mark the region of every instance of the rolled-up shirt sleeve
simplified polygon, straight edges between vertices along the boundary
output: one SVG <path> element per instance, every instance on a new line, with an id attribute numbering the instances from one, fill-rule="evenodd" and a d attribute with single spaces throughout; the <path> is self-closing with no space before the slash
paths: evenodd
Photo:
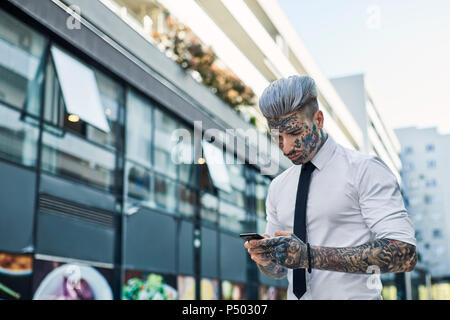
<path id="1" fill-rule="evenodd" d="M 399 185 L 395 176 L 383 161 L 377 157 L 373 157 L 363 162 L 360 168 L 356 184 L 358 186 L 359 202 L 362 216 L 366 224 L 373 234 L 376 239 L 384 238 L 401 241 L 414 245 L 416 244 L 414 225 L 405 208 Z"/>
<path id="2" fill-rule="evenodd" d="M 275 193 L 274 179 L 269 186 L 265 204 L 266 204 L 266 221 L 267 221 L 265 234 L 266 233 L 273 237 L 275 232 L 275 231 L 282 230 L 282 226 L 278 220 L 277 215 L 276 204 L 273 202 Z"/>

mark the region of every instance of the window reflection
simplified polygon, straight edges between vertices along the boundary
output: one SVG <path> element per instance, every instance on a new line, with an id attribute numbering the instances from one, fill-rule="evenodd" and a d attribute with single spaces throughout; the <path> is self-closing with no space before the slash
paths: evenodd
<path id="1" fill-rule="evenodd" d="M 176 179 L 177 175 L 177 167 L 174 162 L 173 163 L 171 157 L 170 153 L 166 150 L 159 148 L 155 147 L 154 153 L 155 159 L 155 170 L 156 170 L 174 179 Z"/>
<path id="2" fill-rule="evenodd" d="M 127 161 L 126 170 L 126 178 L 127 182 L 126 187 L 126 193 L 128 197 L 138 200 L 145 204 L 150 205 L 151 199 L 151 187 L 152 177 L 150 172 L 146 169 Z"/>
<path id="3" fill-rule="evenodd" d="M 219 191 L 221 198 L 233 203 L 241 208 L 245 208 L 245 197 L 246 187 L 245 166 L 242 164 L 227 164 L 227 169 L 230 179 L 230 183 L 232 191 L 230 192 L 223 191 Z"/>
<path id="4" fill-rule="evenodd" d="M 24 24 L 2 11 L 0 11 L 0 99 L 9 104 L 35 115 L 39 115 L 40 107 L 40 90 L 42 78 L 42 63 L 46 46 L 46 39 L 30 29 Z"/>
<path id="5" fill-rule="evenodd" d="M 62 131 L 59 136 L 53 132 L 46 126 L 43 134 L 42 149 L 42 158 L 41 163 L 42 169 L 51 173 L 72 178 L 83 181 L 108 191 L 112 191 L 114 187 L 115 154 L 91 143 L 75 135 Z"/>
<path id="6" fill-rule="evenodd" d="M 195 171 L 194 164 L 179 164 L 179 180 L 185 184 L 192 186 L 196 186 L 196 182 L 195 175 L 194 177 Z"/>
<path id="7" fill-rule="evenodd" d="M 236 159 L 234 159 L 235 164 L 226 164 L 230 179 L 231 192 L 227 192 L 222 190 L 218 190 L 220 201 L 219 205 L 220 223 L 220 227 L 237 233 L 244 232 L 255 229 L 254 222 L 254 214 L 250 212 L 246 209 L 246 204 L 247 180 L 245 174 L 245 165 L 241 164 L 237 164 Z"/>
<path id="8" fill-rule="evenodd" d="M 175 163 L 171 158 L 171 153 L 173 149 L 176 145 L 177 141 L 173 141 L 171 138 L 174 131 L 180 127 L 176 120 L 173 119 L 162 111 L 158 109 L 155 109 L 155 138 L 154 142 L 155 162 L 155 169 L 160 172 L 168 176 L 173 178 L 177 178 L 177 167 Z"/>
<path id="9" fill-rule="evenodd" d="M 220 226 L 225 229 L 238 233 L 245 232 L 247 228 L 246 225 L 246 212 L 245 210 L 225 201 L 219 201 L 220 222 Z"/>
<path id="10" fill-rule="evenodd" d="M 242 164 L 227 164 L 228 169 L 230 177 L 230 182 L 234 190 L 238 190 L 240 192 L 245 192 L 246 186 L 246 180 L 244 170 L 245 166 Z"/>
<path id="11" fill-rule="evenodd" d="M 201 218 L 204 222 L 208 222 L 214 224 L 218 223 L 218 202 L 219 202 L 217 197 L 209 193 L 202 193 L 200 200 L 201 204 Z"/>
<path id="12" fill-rule="evenodd" d="M 261 234 L 265 233 L 267 224 L 266 217 L 266 208 L 265 204 L 269 186 L 271 181 L 267 176 L 264 176 L 257 171 L 253 169 L 251 169 L 254 183 L 254 195 L 256 214 L 256 228 L 257 232 Z"/>
<path id="13" fill-rule="evenodd" d="M 245 208 L 245 193 L 237 190 L 233 189 L 234 190 L 230 193 L 220 190 L 218 190 L 220 198 L 234 204 L 235 205 L 241 208 Z"/>
<path id="14" fill-rule="evenodd" d="M 154 188 L 155 196 L 155 201 L 157 206 L 165 209 L 169 211 L 175 211 L 176 207 L 176 201 L 177 197 L 176 190 L 176 183 L 164 177 L 159 175 L 155 175 L 155 190 Z"/>
<path id="15" fill-rule="evenodd" d="M 270 184 L 270 180 L 269 178 L 264 176 L 257 172 L 255 172 L 255 187 L 256 209 L 257 217 L 265 219 L 266 215 L 266 209 L 265 204 L 269 186 Z"/>
<path id="16" fill-rule="evenodd" d="M 179 207 L 178 209 L 181 214 L 188 216 L 193 216 L 195 211 L 196 198 L 196 194 L 194 190 L 188 187 L 181 184 L 180 185 Z"/>
<path id="17" fill-rule="evenodd" d="M 178 177 L 181 182 L 188 185 L 192 186 L 197 187 L 197 180 L 195 176 L 195 167 L 193 158 L 194 154 L 193 139 L 192 140 L 193 133 L 192 131 L 182 127 L 181 128 L 179 137 L 181 140 L 177 142 L 173 153 L 176 157 L 178 170 Z"/>
<path id="18" fill-rule="evenodd" d="M 137 162 L 146 167 L 150 167 L 151 163 L 152 129 L 151 123 L 152 117 L 152 107 L 149 101 L 129 90 L 127 100 L 127 127 L 126 154 L 127 158 Z"/>
<path id="19" fill-rule="evenodd" d="M 37 159 L 37 146 L 39 130 L 37 120 L 21 116 L 21 113 L 17 111 L 0 104 L 0 157 L 4 159 L 22 164 L 26 166 L 35 166 Z M 28 124 L 26 121 L 28 118 Z"/>
<path id="20" fill-rule="evenodd" d="M 96 142 L 103 145 L 107 145 L 116 148 L 118 141 L 118 137 L 120 137 L 121 128 L 119 118 L 120 109 L 123 107 L 123 100 L 124 92 L 122 86 L 100 72 L 96 70 L 94 70 L 100 95 L 100 98 L 102 103 L 103 111 L 111 131 L 111 133 L 106 133 L 89 124 L 87 127 L 87 138 L 92 141 Z"/>

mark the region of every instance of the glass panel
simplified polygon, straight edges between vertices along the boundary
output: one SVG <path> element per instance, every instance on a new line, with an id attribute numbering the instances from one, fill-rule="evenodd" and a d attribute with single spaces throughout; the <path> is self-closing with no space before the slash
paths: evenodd
<path id="1" fill-rule="evenodd" d="M 236 164 L 227 164 L 226 166 L 229 173 L 229 176 L 231 188 L 231 192 L 227 192 L 220 190 L 218 190 L 220 198 L 232 203 L 241 208 L 245 208 L 246 190 L 246 179 L 244 175 L 245 171 L 244 170 L 244 165 Z"/>
<path id="2" fill-rule="evenodd" d="M 96 72 L 101 101 L 102 115 L 107 121 L 112 130 L 107 133 L 82 120 L 73 122 L 68 119 L 69 115 L 67 112 L 61 90 L 60 84 L 56 75 L 56 72 L 50 60 L 46 68 L 46 79 L 44 109 L 44 120 L 60 128 L 63 127 L 84 137 L 89 140 L 105 146 L 115 148 L 121 131 L 119 117 L 120 109 L 122 106 L 122 100 L 123 88 L 118 84 L 101 73 Z"/>
<path id="3" fill-rule="evenodd" d="M 133 92 L 129 90 L 127 100 L 127 135 L 126 152 L 127 158 L 131 159 L 147 167 L 151 166 L 151 148 L 152 132 L 151 128 L 152 112 L 152 108 L 150 103 Z"/>
<path id="4" fill-rule="evenodd" d="M 227 164 L 228 171 L 229 173 L 231 186 L 235 189 L 241 191 L 245 191 L 246 185 L 246 180 L 244 174 L 244 167 L 246 167 L 242 164 Z"/>
<path id="5" fill-rule="evenodd" d="M 152 207 L 155 205 L 151 205 L 152 199 L 151 185 L 152 181 L 152 176 L 150 172 L 146 169 L 131 162 L 127 162 L 126 169 L 126 177 L 127 181 L 126 188 L 126 193 L 128 197 L 137 200 L 142 204 L 148 206 Z"/>
<path id="6" fill-rule="evenodd" d="M 88 125 L 86 129 L 86 135 L 88 139 L 103 145 L 108 145 L 114 148 L 117 144 L 116 138 L 121 131 L 119 117 L 120 110 L 123 106 L 122 99 L 123 101 L 124 92 L 123 87 L 111 79 L 100 72 L 95 70 L 95 74 L 99 90 L 103 113 L 111 130 L 110 132 L 105 132 L 96 128 L 96 127 Z"/>
<path id="7" fill-rule="evenodd" d="M 155 175 L 155 201 L 157 206 L 165 209 L 169 211 L 174 211 L 176 208 L 176 201 L 177 197 L 176 192 L 176 183 L 168 179 L 161 176 Z"/>
<path id="8" fill-rule="evenodd" d="M 203 140 L 202 143 L 203 151 L 210 175 L 215 187 L 227 192 L 231 192 L 232 191 L 230 183 L 230 179 L 227 167 L 225 163 L 223 155 L 223 151 L 221 150 L 213 144 Z"/>
<path id="9" fill-rule="evenodd" d="M 266 216 L 266 209 L 265 204 L 269 186 L 270 184 L 270 179 L 261 175 L 262 174 L 256 173 L 255 172 L 256 183 L 255 187 L 256 195 L 255 193 L 256 199 L 256 208 L 257 216 L 263 218 L 267 217 Z"/>
<path id="10" fill-rule="evenodd" d="M 26 108 L 29 113 L 39 116 L 40 94 L 42 82 L 42 74 L 40 66 L 42 65 L 46 42 L 45 38 L 32 30 L 22 23 L 3 11 L 0 11 L 0 99 L 21 109 Z"/>
<path id="11" fill-rule="evenodd" d="M 181 139 L 175 146 L 174 152 L 177 156 L 177 160 L 179 173 L 179 180 L 184 183 L 195 187 L 197 186 L 195 176 L 195 170 L 193 158 L 194 154 L 193 137 L 193 131 L 183 127 L 180 129 L 183 130 L 182 136 L 178 137 Z"/>
<path id="12" fill-rule="evenodd" d="M 115 156 L 113 152 L 108 151 L 68 132 L 61 131 L 59 135 L 51 131 L 46 125 L 46 130 L 43 135 L 42 158 L 42 169 L 52 173 L 70 177 L 87 182 L 101 188 L 109 191 L 113 189 L 114 183 Z"/>
<path id="13" fill-rule="evenodd" d="M 177 177 L 177 165 L 172 161 L 170 152 L 167 151 L 159 148 L 155 146 L 154 152 L 155 156 L 155 169 L 160 172 L 174 179 L 178 178 Z"/>
<path id="14" fill-rule="evenodd" d="M 261 185 L 256 185 L 256 212 L 259 217 L 265 217 L 266 214 L 265 209 L 265 204 L 267 189 L 265 186 Z"/>
<path id="15" fill-rule="evenodd" d="M 181 214 L 189 216 L 193 216 L 195 211 L 195 205 L 196 195 L 194 190 L 186 186 L 182 185 L 180 185 L 180 194 L 179 211 Z"/>
<path id="16" fill-rule="evenodd" d="M 79 118 L 105 132 L 110 132 L 110 128 L 104 113 L 95 74 L 91 69 L 76 59 L 56 47 L 52 47 L 51 50 L 56 71 L 63 95 L 66 108 L 68 113 L 79 116 Z"/>
<path id="17" fill-rule="evenodd" d="M 191 186 L 195 186 L 196 184 L 196 180 L 194 176 L 194 165 L 192 164 L 180 164 L 179 166 L 178 164 L 179 170 L 179 177 L 180 181 Z"/>
<path id="18" fill-rule="evenodd" d="M 38 125 L 39 127 L 38 121 L 31 118 L 22 118 L 20 112 L 13 110 L 1 104 L 0 105 L 0 157 L 4 159 L 22 164 L 26 166 L 35 166 L 37 161 L 37 145 L 39 132 Z"/>
<path id="19" fill-rule="evenodd" d="M 55 71 L 51 62 L 49 62 L 46 67 L 46 79 L 44 99 L 44 120 L 56 126 L 62 127 L 64 120 L 65 110 L 64 103 L 62 98 L 61 91 L 56 75 Z"/>
<path id="20" fill-rule="evenodd" d="M 176 145 L 177 141 L 173 141 L 171 138 L 174 131 L 179 128 L 177 121 L 173 119 L 162 111 L 158 109 L 155 109 L 155 139 L 154 143 L 155 147 L 155 169 L 173 178 L 177 178 L 177 168 L 176 163 L 172 161 L 171 154 L 172 150 Z"/>
<path id="21" fill-rule="evenodd" d="M 218 212 L 217 214 L 218 206 L 218 198 L 215 196 L 211 194 L 207 193 L 203 193 L 200 200 L 201 202 L 201 219 L 205 221 L 208 221 L 213 223 L 217 223 L 218 219 Z"/>
<path id="22" fill-rule="evenodd" d="M 219 194 L 220 198 L 232 203 L 241 208 L 245 208 L 245 193 L 236 190 L 232 190 L 232 192 L 228 193 L 224 191 L 220 190 L 219 189 Z"/>
<path id="23" fill-rule="evenodd" d="M 223 201 L 220 201 L 219 205 L 220 219 L 220 225 L 225 229 L 239 233 L 248 231 L 246 227 L 247 223 L 246 222 L 246 217 L 245 210 Z"/>

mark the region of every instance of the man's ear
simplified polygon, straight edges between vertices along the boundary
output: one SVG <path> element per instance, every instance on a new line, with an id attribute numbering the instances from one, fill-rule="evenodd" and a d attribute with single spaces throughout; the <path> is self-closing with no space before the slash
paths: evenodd
<path id="1" fill-rule="evenodd" d="M 321 110 L 317 110 L 315 114 L 314 113 L 313 121 L 315 125 L 316 125 L 319 130 L 323 128 L 324 120 L 324 116 L 322 111 Z"/>

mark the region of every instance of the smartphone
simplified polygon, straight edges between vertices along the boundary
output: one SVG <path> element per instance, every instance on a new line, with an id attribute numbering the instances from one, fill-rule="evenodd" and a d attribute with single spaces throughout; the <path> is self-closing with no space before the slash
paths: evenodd
<path id="1" fill-rule="evenodd" d="M 240 233 L 240 237 L 246 240 L 246 241 L 253 240 L 258 240 L 263 239 L 265 238 L 257 233 L 242 233 L 241 235 Z"/>

